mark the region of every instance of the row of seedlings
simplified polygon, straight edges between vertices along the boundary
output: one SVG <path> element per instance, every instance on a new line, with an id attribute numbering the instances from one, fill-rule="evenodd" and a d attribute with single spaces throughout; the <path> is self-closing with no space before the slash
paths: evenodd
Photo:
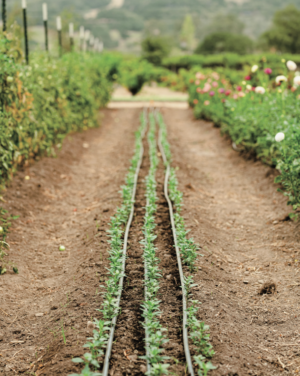
<path id="1" fill-rule="evenodd" d="M 128 233 L 132 222 L 137 181 L 143 155 L 143 138 L 146 130 L 147 122 L 146 114 L 142 112 L 141 119 L 141 125 L 139 129 L 136 133 L 135 150 L 128 173 L 126 177 L 126 184 L 122 187 L 122 205 L 117 210 L 116 214 L 111 218 L 110 227 L 108 231 L 110 248 L 109 255 L 110 266 L 108 270 L 109 274 L 108 278 L 106 282 L 106 286 L 100 285 L 104 289 L 102 307 L 98 311 L 102 313 L 103 320 L 94 319 L 94 324 L 93 337 L 88 338 L 88 342 L 83 346 L 89 350 L 82 358 L 74 358 L 73 363 L 83 363 L 84 367 L 80 375 L 85 376 L 94 376 L 103 375 L 108 372 L 109 361 L 117 317 L 120 311 L 120 302 L 123 286 L 123 281 L 125 274 L 125 267 Z M 106 353 L 103 370 L 102 374 L 96 371 L 100 369 L 99 359 L 104 355 L 105 347 Z M 69 376 L 80 376 L 77 374 L 73 374 Z"/>
<path id="2" fill-rule="evenodd" d="M 154 115 L 151 113 L 149 117 L 150 121 L 150 127 L 148 137 L 150 164 L 149 174 L 146 179 L 146 210 L 143 230 L 144 238 L 141 242 L 144 250 L 145 280 L 145 300 L 142 305 L 143 314 L 144 320 L 143 324 L 145 329 L 145 342 L 146 356 L 142 358 L 147 360 L 147 376 L 157 376 L 167 374 L 169 365 L 164 362 L 169 358 L 162 355 L 163 349 L 161 348 L 164 343 L 169 342 L 165 335 L 166 329 L 161 326 L 158 318 L 161 314 L 160 307 L 160 302 L 157 297 L 159 286 L 159 279 L 161 275 L 158 265 L 159 261 L 156 255 L 156 249 L 154 245 L 154 241 L 157 237 L 154 233 L 155 226 L 155 217 L 157 196 L 156 193 L 156 182 L 155 175 L 159 161 L 157 156 L 156 135 L 156 125 Z"/>
<path id="3" fill-rule="evenodd" d="M 193 299 L 191 289 L 196 286 L 193 281 L 192 273 L 196 270 L 195 263 L 197 256 L 197 251 L 199 248 L 192 239 L 187 238 L 190 231 L 186 230 L 184 220 L 181 215 L 181 211 L 183 204 L 183 194 L 178 189 L 178 181 L 176 175 L 175 169 L 170 167 L 171 159 L 171 155 L 170 146 L 167 140 L 167 132 L 165 123 L 161 114 L 157 112 L 157 118 L 160 130 L 159 141 L 161 151 L 167 171 L 165 193 L 172 201 L 174 208 L 171 212 L 173 216 L 173 231 L 175 243 L 179 250 L 184 264 L 188 266 L 190 271 L 189 275 L 183 275 L 183 293 L 187 301 L 186 310 L 186 323 L 188 330 L 188 336 L 195 346 L 198 355 L 194 356 L 194 361 L 198 368 L 198 376 L 206 376 L 209 370 L 215 369 L 211 362 L 205 360 L 214 356 L 214 351 L 209 341 L 209 326 L 197 319 L 197 314 L 200 302 Z"/>

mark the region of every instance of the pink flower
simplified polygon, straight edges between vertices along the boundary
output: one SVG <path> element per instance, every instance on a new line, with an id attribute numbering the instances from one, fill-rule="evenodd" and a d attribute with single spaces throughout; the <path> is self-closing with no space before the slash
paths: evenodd
<path id="1" fill-rule="evenodd" d="M 202 89 L 199 87 L 195 90 L 199 93 L 202 93 Z"/>
<path id="2" fill-rule="evenodd" d="M 251 80 L 251 76 L 249 75 L 248 75 L 243 78 L 247 81 Z"/>
<path id="3" fill-rule="evenodd" d="M 209 83 L 205 83 L 204 88 L 205 91 L 207 91 L 211 90 L 211 85 Z"/>
<path id="4" fill-rule="evenodd" d="M 242 89 L 242 87 L 241 86 L 237 86 L 237 91 L 241 91 Z"/>
<path id="5" fill-rule="evenodd" d="M 195 77 L 197 77 L 195 78 L 200 80 L 203 79 L 203 74 L 201 72 L 197 72 Z"/>
<path id="6" fill-rule="evenodd" d="M 198 81 L 197 79 L 195 82 L 195 86 L 196 84 L 198 86 L 200 83 L 199 79 Z"/>
<path id="7" fill-rule="evenodd" d="M 272 69 L 271 68 L 267 68 L 263 71 L 267 74 L 270 75 L 272 73 Z"/>
<path id="8" fill-rule="evenodd" d="M 245 95 L 245 93 L 241 91 L 241 92 L 238 93 L 239 98 L 240 97 L 244 97 Z"/>
<path id="9" fill-rule="evenodd" d="M 225 93 L 225 89 L 223 88 L 221 88 L 217 91 L 221 94 Z"/>
<path id="10" fill-rule="evenodd" d="M 236 93 L 234 94 L 233 95 L 233 99 L 238 99 L 238 95 Z"/>
<path id="11" fill-rule="evenodd" d="M 231 92 L 230 90 L 226 90 L 225 93 L 226 96 L 228 96 L 232 93 Z"/>
<path id="12" fill-rule="evenodd" d="M 216 88 L 217 86 L 218 88 L 218 83 L 214 81 L 212 84 L 212 86 Z"/>
<path id="13" fill-rule="evenodd" d="M 254 91 L 255 91 L 256 88 L 254 87 L 253 86 L 251 90 Z"/>
<path id="14" fill-rule="evenodd" d="M 204 105 L 207 106 L 210 104 L 210 101 L 206 100 L 205 102 L 204 100 Z"/>
<path id="15" fill-rule="evenodd" d="M 214 96 L 215 94 L 215 92 L 214 91 L 210 91 L 209 94 L 210 96 Z"/>

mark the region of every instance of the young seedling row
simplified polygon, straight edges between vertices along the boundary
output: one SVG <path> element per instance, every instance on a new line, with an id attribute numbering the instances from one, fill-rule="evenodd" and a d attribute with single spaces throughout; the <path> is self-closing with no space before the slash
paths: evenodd
<path id="1" fill-rule="evenodd" d="M 161 113 L 152 111 L 148 114 L 144 111 L 141 116 L 141 125 L 136 135 L 135 151 L 125 185 L 122 189 L 123 203 L 111 220 L 109 233 L 110 255 L 110 264 L 106 286 L 101 286 L 104 290 L 102 307 L 99 309 L 101 320 L 95 320 L 93 335 L 84 346 L 89 350 L 82 358 L 74 358 L 74 362 L 85 364 L 81 374 L 86 376 L 107 375 L 158 375 L 176 373 L 180 375 L 191 374 L 206 375 L 213 366 L 207 359 L 212 357 L 214 352 L 209 342 L 208 326 L 197 319 L 199 303 L 192 297 L 193 275 L 198 248 L 188 235 L 181 212 L 183 194 L 179 191 L 175 168 L 171 168 L 171 154 L 167 136 L 167 131 Z M 144 137 L 147 128 L 148 134 Z"/>

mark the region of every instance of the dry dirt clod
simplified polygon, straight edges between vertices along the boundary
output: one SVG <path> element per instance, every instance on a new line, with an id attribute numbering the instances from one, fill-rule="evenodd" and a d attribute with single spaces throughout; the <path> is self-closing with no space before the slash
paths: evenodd
<path id="1" fill-rule="evenodd" d="M 89 331 L 94 329 L 95 328 L 95 324 L 93 322 L 89 321 L 87 323 L 87 330 L 89 330 Z"/>
<path id="2" fill-rule="evenodd" d="M 146 373 L 147 371 L 147 369 L 145 365 L 141 365 L 140 368 L 140 369 L 142 373 Z"/>
<path id="3" fill-rule="evenodd" d="M 259 295 L 269 294 L 273 294 L 277 291 L 277 287 L 275 283 L 273 282 L 266 282 L 262 287 L 259 292 Z"/>

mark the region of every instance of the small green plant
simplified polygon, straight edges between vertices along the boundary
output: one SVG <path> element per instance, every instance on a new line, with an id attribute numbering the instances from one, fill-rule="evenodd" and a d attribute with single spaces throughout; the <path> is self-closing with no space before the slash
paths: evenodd
<path id="1" fill-rule="evenodd" d="M 162 314 L 159 308 L 160 302 L 157 297 L 159 286 L 159 278 L 162 276 L 158 267 L 159 261 L 156 255 L 156 249 L 154 245 L 154 241 L 156 237 L 154 230 L 156 226 L 155 222 L 156 202 L 157 198 L 156 193 L 156 183 L 155 176 L 158 164 L 157 149 L 155 135 L 156 126 L 153 114 L 150 114 L 149 118 L 150 122 L 150 127 L 148 136 L 150 167 L 148 175 L 145 180 L 146 184 L 146 206 L 143 229 L 144 238 L 140 243 L 142 244 L 144 251 L 143 255 L 145 268 L 145 300 L 142 305 L 144 321 L 143 325 L 145 329 L 146 355 L 142 358 L 148 360 L 151 366 L 148 376 L 159 376 L 168 373 L 169 364 L 164 364 L 168 357 L 162 355 L 163 351 L 162 345 L 169 341 L 164 333 L 168 331 L 162 327 L 158 318 Z"/>
<path id="2" fill-rule="evenodd" d="M 94 324 L 93 337 L 88 338 L 88 342 L 83 346 L 90 351 L 84 355 L 84 358 L 74 358 L 73 362 L 86 364 L 80 375 L 89 376 L 101 375 L 95 371 L 100 368 L 99 359 L 103 354 L 108 340 L 112 320 L 115 316 L 119 315 L 121 311 L 118 305 L 118 298 L 121 293 L 119 284 L 120 278 L 125 276 L 123 272 L 123 244 L 124 228 L 128 220 L 133 202 L 132 197 L 133 192 L 135 175 L 141 156 L 143 134 L 146 127 L 146 120 L 144 114 L 141 117 L 141 125 L 139 129 L 136 133 L 136 139 L 135 150 L 128 173 L 126 177 L 126 184 L 121 187 L 122 200 L 122 204 L 117 210 L 116 214 L 112 217 L 107 231 L 109 239 L 108 242 L 110 246 L 109 253 L 109 259 L 110 263 L 108 268 L 109 274 L 105 284 L 98 287 L 102 288 L 103 302 L 99 310 L 102 314 L 103 320 L 94 319 Z"/>
<path id="3" fill-rule="evenodd" d="M 184 277 L 184 289 L 183 289 L 188 305 L 186 312 L 187 314 L 187 324 L 189 331 L 189 336 L 196 348 L 199 355 L 193 357 L 198 367 L 198 376 L 206 375 L 209 370 L 214 368 L 210 362 L 206 362 L 206 358 L 210 358 L 215 354 L 211 344 L 209 342 L 209 326 L 197 319 L 197 314 L 200 302 L 194 299 L 190 290 L 198 285 L 193 282 L 192 274 Z M 176 169 L 171 169 L 171 172 L 169 180 L 169 194 L 175 208 L 174 218 L 177 241 L 177 245 L 180 250 L 183 260 L 189 267 L 190 272 L 192 273 L 196 270 L 195 263 L 197 256 L 197 252 L 200 248 L 196 246 L 193 240 L 187 238 L 188 232 L 185 228 L 184 219 L 180 215 L 183 203 L 183 195 L 178 189 L 178 182 L 176 176 Z M 171 163 L 171 157 L 170 147 L 167 139 L 167 131 L 161 114 L 158 113 L 157 117 L 160 128 L 160 141 L 166 157 L 166 167 Z"/>

